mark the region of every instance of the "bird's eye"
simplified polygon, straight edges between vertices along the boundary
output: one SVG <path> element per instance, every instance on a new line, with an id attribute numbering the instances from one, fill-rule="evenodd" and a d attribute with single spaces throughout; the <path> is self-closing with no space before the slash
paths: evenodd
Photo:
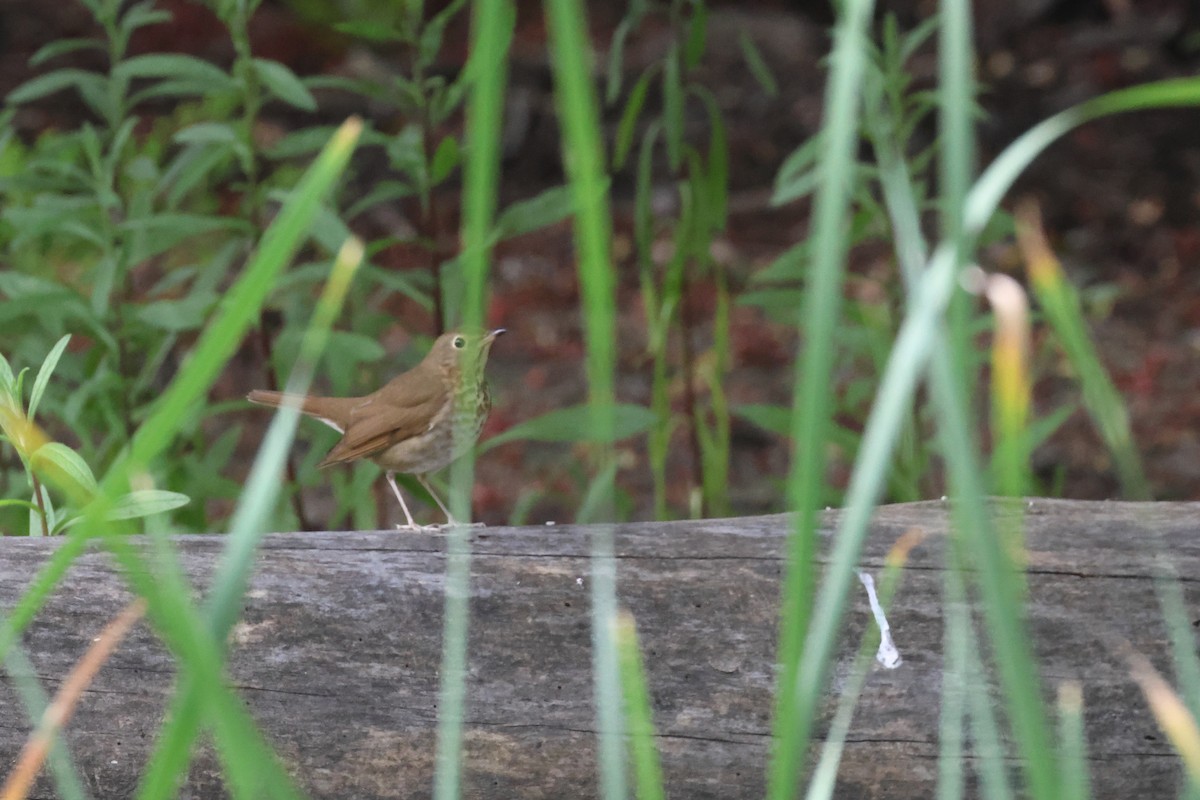
<path id="1" fill-rule="evenodd" d="M 453 346 L 457 349 L 462 349 L 465 345 L 465 339 L 461 336 L 457 336 L 453 341 Z"/>

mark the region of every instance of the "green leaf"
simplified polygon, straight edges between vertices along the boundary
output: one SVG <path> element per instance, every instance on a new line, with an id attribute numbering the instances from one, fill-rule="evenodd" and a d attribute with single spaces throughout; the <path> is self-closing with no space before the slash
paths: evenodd
<path id="1" fill-rule="evenodd" d="M 521 440 L 545 442 L 600 442 L 602 438 L 597 431 L 592 430 L 593 410 L 589 405 L 580 405 L 555 410 L 518 424 L 484 442 L 479 449 L 484 452 L 504 443 Z M 656 421 L 656 415 L 644 406 L 632 404 L 617 404 L 610 410 L 615 421 L 612 442 L 642 433 L 652 428 Z"/>
<path id="2" fill-rule="evenodd" d="M 62 285 L 27 273 L 7 270 L 1 270 L 0 275 L 0 291 L 10 300 L 19 300 L 29 298 L 43 298 L 61 295 L 74 295 L 71 291 Z"/>
<path id="3" fill-rule="evenodd" d="M 449 176 L 454 169 L 458 166 L 461 160 L 461 153 L 458 141 L 454 136 L 447 136 L 441 140 L 433 157 L 430 170 L 432 183 L 437 184 Z"/>
<path id="4" fill-rule="evenodd" d="M 72 335 L 68 334 L 60 338 L 47 356 L 40 367 L 33 386 L 27 415 L 30 419 L 34 418 L 41 399 L 52 373 L 56 366 Z"/>
<path id="5" fill-rule="evenodd" d="M 230 163 L 236 154 L 244 159 L 249 159 L 249 150 L 239 141 L 227 146 L 216 144 L 195 144 L 184 147 L 163 171 L 156 184 L 154 194 L 163 196 L 166 209 L 176 209 L 193 189 L 202 185 L 207 177 L 218 179 L 226 165 Z"/>
<path id="6" fill-rule="evenodd" d="M 9 507 L 22 507 L 39 514 L 41 513 L 34 502 L 18 499 L 0 499 L 0 508 Z"/>
<path id="7" fill-rule="evenodd" d="M 154 8 L 153 0 L 149 2 L 142 2 L 130 6 L 120 21 L 120 27 L 128 34 L 141 27 L 169 22 L 173 19 L 171 14 L 164 10 Z"/>
<path id="8" fill-rule="evenodd" d="M 494 234 L 496 240 L 503 240 L 540 229 L 569 217 L 574 209 L 569 188 L 565 186 L 549 188 L 532 198 L 514 203 L 504 210 L 497 218 Z"/>
<path id="9" fill-rule="evenodd" d="M 422 144 L 422 133 L 420 127 L 415 125 L 408 125 L 392 138 L 386 146 L 386 153 L 394 168 L 419 180 L 423 177 L 425 168 Z"/>
<path id="10" fill-rule="evenodd" d="M 190 125 L 173 134 L 172 141 L 184 144 L 232 144 L 239 141 L 239 137 L 232 124 L 215 122 L 206 122 Z M 325 140 L 327 140 L 329 131 L 325 131 Z"/>
<path id="11" fill-rule="evenodd" d="M 85 49 L 94 49 L 104 53 L 105 47 L 104 42 L 94 39 L 72 38 L 51 42 L 41 47 L 29 60 L 29 66 L 38 66 L 47 61 L 65 54 Z"/>
<path id="12" fill-rule="evenodd" d="M 626 14 L 614 31 L 609 47 L 606 71 L 606 104 L 611 105 L 615 103 L 620 93 L 624 60 L 624 50 L 626 41 L 634 25 L 634 20 L 631 14 Z"/>
<path id="13" fill-rule="evenodd" d="M 111 72 L 114 77 L 123 79 L 146 78 L 184 82 L 206 91 L 225 91 L 234 87 L 233 79 L 225 72 L 213 64 L 193 56 L 175 53 L 158 53 L 132 57 L 117 64 Z"/>
<path id="14" fill-rule="evenodd" d="M 7 97 L 8 104 L 21 104 L 33 101 L 67 88 L 75 88 L 82 96 L 87 91 L 102 93 L 107 83 L 106 79 L 98 74 L 77 69 L 61 69 L 37 77 L 17 87 Z"/>
<path id="15" fill-rule="evenodd" d="M 647 97 L 650 83 L 656 71 L 653 66 L 644 72 L 632 89 L 618 124 L 614 149 L 614 169 L 621 169 L 624 165 L 632 146 L 638 120 Z"/>
<path id="16" fill-rule="evenodd" d="M 732 408 L 733 413 L 770 432 L 780 436 L 790 437 L 792 421 L 790 408 L 778 405 L 760 404 L 745 404 Z"/>
<path id="17" fill-rule="evenodd" d="M 745 63 L 764 92 L 769 96 L 773 98 L 777 96 L 779 91 L 778 86 L 773 74 L 763 58 L 760 51 L 746 31 L 742 30 L 739 34 L 739 42 Z"/>
<path id="18" fill-rule="evenodd" d="M 117 498 L 105 517 L 111 521 L 139 518 L 162 513 L 187 505 L 191 499 L 186 495 L 170 491 L 153 489 L 155 490 L 137 490 Z"/>
<path id="19" fill-rule="evenodd" d="M 169 332 L 180 332 L 198 329 L 206 322 L 212 309 L 218 301 L 218 296 L 211 292 L 196 292 L 184 298 L 160 300 L 138 307 L 134 315 L 136 319 L 152 327 Z"/>
<path id="20" fill-rule="evenodd" d="M 164 213 L 145 218 L 126 221 L 119 226 L 124 231 L 141 235 L 136 238 L 127 257 L 131 263 L 137 264 L 170 249 L 180 242 L 191 237 L 221 232 L 248 235 L 253 231 L 252 226 L 244 220 L 234 218 L 181 213 Z"/>
<path id="21" fill-rule="evenodd" d="M 97 491 L 98 484 L 90 468 L 80 455 L 70 448 L 58 442 L 48 442 L 37 449 L 31 457 L 31 467 L 37 472 L 44 475 L 66 492 L 73 496 L 84 492 L 89 500 Z"/>
<path id="22" fill-rule="evenodd" d="M 265 153 L 272 159 L 282 159 L 308 155 L 321 149 L 329 140 L 335 129 L 331 126 L 313 126 L 300 129 L 286 135 L 268 149 Z"/>
<path id="23" fill-rule="evenodd" d="M 279 99 L 293 106 L 306 111 L 315 111 L 317 107 L 314 97 L 301 80 L 287 67 L 279 62 L 255 57 L 253 63 L 255 71 L 262 83 Z"/>
<path id="24" fill-rule="evenodd" d="M 17 396 L 15 376 L 9 363 L 2 353 L 0 353 L 0 392 L 3 392 L 6 397 L 0 397 L 0 403 L 5 403 L 15 411 L 20 409 L 21 405 Z"/>
<path id="25" fill-rule="evenodd" d="M 336 361 L 339 365 L 349 363 L 368 363 L 377 361 L 386 356 L 386 351 L 376 338 L 362 334 L 348 331 L 331 331 L 328 335 L 328 340 L 326 348 L 330 361 Z"/>
<path id="26" fill-rule="evenodd" d="M 422 64 L 428 65 L 434 63 L 441 48 L 445 27 L 449 22 L 463 7 L 465 0 L 453 0 L 426 23 L 421 33 L 419 41 L 419 58 Z"/>
<path id="27" fill-rule="evenodd" d="M 391 202 L 411 196 L 414 191 L 412 185 L 399 181 L 392 181 L 384 180 L 376 184 L 368 193 L 345 209 L 344 215 L 345 219 L 351 220 L 366 211 L 378 205 Z"/>
<path id="28" fill-rule="evenodd" d="M 688 37 L 685 45 L 684 56 L 684 64 L 687 69 L 694 69 L 699 63 L 705 49 L 707 30 L 707 4 L 703 2 L 698 2 L 693 5 L 693 14 L 688 24 Z"/>
<path id="29" fill-rule="evenodd" d="M 816 187 L 819 177 L 817 161 L 821 138 L 819 134 L 811 137 L 786 158 L 777 173 L 774 192 L 770 202 L 774 206 L 782 205 L 810 194 Z"/>
<path id="30" fill-rule="evenodd" d="M 333 26 L 335 30 L 346 35 L 378 43 L 399 42 L 405 41 L 405 37 L 400 33 L 381 24 L 365 20 L 355 20 L 337 23 Z"/>
<path id="31" fill-rule="evenodd" d="M 662 87 L 664 108 L 663 119 L 669 166 L 674 173 L 679 170 L 683 156 L 684 132 L 684 95 L 680 71 L 678 47 L 674 47 L 664 60 L 664 70 Z"/>

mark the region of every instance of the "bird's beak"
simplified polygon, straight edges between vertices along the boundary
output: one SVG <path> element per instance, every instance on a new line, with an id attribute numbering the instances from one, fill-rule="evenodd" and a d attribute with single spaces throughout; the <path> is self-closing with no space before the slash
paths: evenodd
<path id="1" fill-rule="evenodd" d="M 485 344 L 490 344 L 500 335 L 506 332 L 506 329 L 502 328 L 498 328 L 491 331 L 485 335 L 484 340 Z"/>

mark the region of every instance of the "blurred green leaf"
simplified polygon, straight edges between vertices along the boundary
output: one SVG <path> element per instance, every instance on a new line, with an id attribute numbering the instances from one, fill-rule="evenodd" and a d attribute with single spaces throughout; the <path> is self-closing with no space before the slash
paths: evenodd
<path id="1" fill-rule="evenodd" d="M 86 91 L 103 94 L 108 81 L 101 75 L 77 69 L 61 69 L 36 77 L 14 89 L 6 98 L 9 104 L 21 104 L 33 101 L 67 88 L 76 88 L 82 95 Z"/>
<path id="2" fill-rule="evenodd" d="M 785 437 L 790 437 L 792 424 L 790 407 L 766 404 L 745 404 L 733 407 L 733 413 L 774 434 Z"/>
<path id="3" fill-rule="evenodd" d="M 688 33 L 683 55 L 685 69 L 692 70 L 698 65 L 705 49 L 707 34 L 707 2 L 697 2 L 692 4 L 692 15 L 688 23 Z"/>
<path id="4" fill-rule="evenodd" d="M 113 66 L 112 77 L 121 79 L 150 78 L 175 81 L 192 86 L 201 91 L 225 91 L 234 87 L 233 79 L 225 72 L 213 64 L 193 56 L 177 53 L 156 53 L 131 57 Z"/>
<path id="5" fill-rule="evenodd" d="M 326 345 L 329 361 L 361 363 L 368 363 L 377 361 L 385 357 L 387 352 L 376 338 L 350 331 L 331 331 Z"/>
<path id="6" fill-rule="evenodd" d="M 232 144 L 239 141 L 239 135 L 232 124 L 223 122 L 204 122 L 187 126 L 174 134 L 172 140 L 177 143 L 194 144 Z M 329 136 L 326 132 L 326 141 Z"/>
<path id="7" fill-rule="evenodd" d="M 30 466 L 37 472 L 46 476 L 61 488 L 73 496 L 83 493 L 88 499 L 97 492 L 98 485 L 93 472 L 80 455 L 70 448 L 58 442 L 47 442 L 35 451 L 30 460 Z"/>
<path id="8" fill-rule="evenodd" d="M 267 148 L 266 155 L 273 159 L 282 159 L 311 154 L 321 149 L 328 141 L 335 129 L 331 126 L 311 126 L 292 131 Z"/>
<path id="9" fill-rule="evenodd" d="M 71 337 L 69 333 L 60 338 L 41 365 L 33 385 L 27 415 L 29 419 L 34 419 L 42 397 L 51 376 L 57 364 Z"/>
<path id="10" fill-rule="evenodd" d="M 297 108 L 307 111 L 315 111 L 317 107 L 315 99 L 303 82 L 287 67 L 279 62 L 255 57 L 253 61 L 255 72 L 264 85 L 279 99 Z"/>
<path id="11" fill-rule="evenodd" d="M 380 23 L 366 20 L 352 20 L 333 24 L 333 28 L 339 32 L 354 37 L 377 43 L 400 42 L 406 40 L 402 34 Z"/>
<path id="12" fill-rule="evenodd" d="M 664 69 L 662 86 L 663 100 L 663 121 L 669 166 L 672 171 L 679 171 L 683 156 L 684 134 L 684 93 L 680 71 L 678 47 L 673 47 L 663 61 Z"/>
<path id="13" fill-rule="evenodd" d="M 247 220 L 231 217 L 181 213 L 161 213 L 148 217 L 129 220 L 120 225 L 121 230 L 140 235 L 134 239 L 127 257 L 130 263 L 137 264 L 169 250 L 183 241 L 192 237 L 225 231 L 248 236 L 254 229 Z"/>
<path id="14" fill-rule="evenodd" d="M 632 147 L 639 117 L 646 100 L 651 80 L 657 71 L 652 66 L 646 70 L 635 84 L 631 91 L 618 123 L 614 149 L 613 162 L 614 169 L 619 169 L 623 167 Z"/>
<path id="15" fill-rule="evenodd" d="M 439 144 L 432 159 L 430 168 L 431 180 L 434 184 L 438 184 L 450 175 L 459 164 L 461 160 L 461 153 L 457 138 L 453 136 L 445 136 Z"/>
<path id="16" fill-rule="evenodd" d="M 105 48 L 104 43 L 95 39 L 69 38 L 51 42 L 39 48 L 29 60 L 29 66 L 38 66 L 47 61 L 65 54 L 85 49 L 93 49 L 103 52 Z"/>
<path id="17" fill-rule="evenodd" d="M 545 190 L 534 197 L 514 203 L 507 208 L 497 217 L 494 234 L 497 240 L 504 240 L 546 227 L 569 217 L 573 210 L 572 198 L 568 186 L 558 186 Z"/>
<path id="18" fill-rule="evenodd" d="M 744 29 L 739 34 L 739 44 L 742 51 L 744 60 L 758 84 L 769 97 L 774 98 L 778 95 L 779 91 L 778 85 L 772 72 L 762 56 L 760 51 L 754 41 Z"/>
<path id="19" fill-rule="evenodd" d="M 206 322 L 219 298 L 215 292 L 201 291 L 180 299 L 157 300 L 137 307 L 133 317 L 150 326 L 167 332 L 180 332 L 198 329 Z"/>
<path id="20" fill-rule="evenodd" d="M 489 439 L 481 445 L 480 451 L 484 452 L 504 443 L 521 440 L 548 442 L 603 442 L 605 437 L 591 427 L 595 417 L 595 409 L 585 404 L 552 411 L 530 420 L 524 421 Z M 650 409 L 640 405 L 618 403 L 608 409 L 604 409 L 604 414 L 613 414 L 614 426 L 611 441 L 616 441 L 648 431 L 655 423 L 656 417 Z"/>
<path id="21" fill-rule="evenodd" d="M 820 134 L 811 137 L 786 158 L 776 175 L 774 192 L 771 199 L 771 205 L 778 206 L 811 194 L 817 185 L 819 174 L 817 167 L 817 157 L 820 150 Z"/>
<path id="22" fill-rule="evenodd" d="M 106 514 L 106 518 L 111 521 L 139 518 L 167 512 L 190 503 L 190 498 L 186 495 L 171 491 L 152 489 L 150 490 L 136 490 L 115 499 L 110 509 Z"/>

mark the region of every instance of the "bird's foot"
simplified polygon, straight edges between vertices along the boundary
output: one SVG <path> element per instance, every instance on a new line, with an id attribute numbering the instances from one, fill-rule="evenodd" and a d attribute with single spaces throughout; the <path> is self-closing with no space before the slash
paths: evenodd
<path id="1" fill-rule="evenodd" d="M 442 530 L 447 526 L 439 524 L 422 525 L 412 524 L 396 524 L 396 530 L 416 533 L 425 532 L 437 532 Z"/>

